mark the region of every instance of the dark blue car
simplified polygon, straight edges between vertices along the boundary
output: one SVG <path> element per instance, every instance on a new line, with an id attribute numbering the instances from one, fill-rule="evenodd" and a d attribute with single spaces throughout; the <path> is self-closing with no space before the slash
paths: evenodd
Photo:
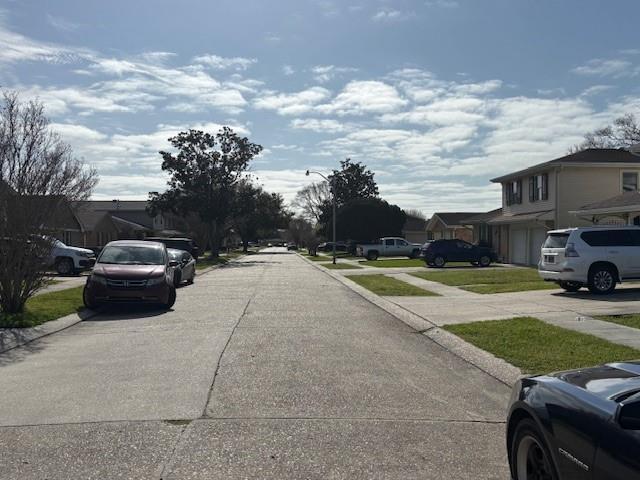
<path id="1" fill-rule="evenodd" d="M 486 267 L 497 260 L 496 255 L 489 247 L 475 245 L 459 239 L 442 239 L 428 242 L 424 244 L 421 250 L 421 254 L 428 266 L 440 268 L 444 267 L 447 262 L 468 262 L 476 266 Z"/>
<path id="2" fill-rule="evenodd" d="M 507 447 L 511 474 L 514 480 L 640 480 L 640 361 L 619 363 L 522 379 L 514 386 L 510 404 L 507 429 Z"/>

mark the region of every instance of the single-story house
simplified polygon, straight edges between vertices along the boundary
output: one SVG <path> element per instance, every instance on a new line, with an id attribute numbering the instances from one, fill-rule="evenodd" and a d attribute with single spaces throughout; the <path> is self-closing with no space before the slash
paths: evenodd
<path id="1" fill-rule="evenodd" d="M 471 242 L 473 239 L 473 231 L 471 227 L 463 222 L 466 219 L 481 212 L 439 212 L 434 214 L 427 223 L 426 230 L 433 240 L 446 239 L 458 239 Z"/>
<path id="2" fill-rule="evenodd" d="M 499 244 L 500 229 L 495 227 L 488 222 L 502 214 L 502 208 L 498 208 L 488 212 L 480 213 L 471 216 L 465 219 L 461 220 L 462 223 L 471 227 L 473 232 L 472 242 L 476 244 L 492 247 L 495 245 Z"/>
<path id="3" fill-rule="evenodd" d="M 402 230 L 403 237 L 410 243 L 424 243 L 428 240 L 431 240 L 430 236 L 430 232 L 427 231 L 428 220 L 414 215 L 407 214 L 406 220 Z"/>

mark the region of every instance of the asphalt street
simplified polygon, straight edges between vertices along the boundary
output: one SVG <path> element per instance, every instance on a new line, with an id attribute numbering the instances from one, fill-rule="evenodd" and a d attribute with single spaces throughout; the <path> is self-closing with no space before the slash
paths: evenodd
<path id="1" fill-rule="evenodd" d="M 509 388 L 434 343 L 295 255 L 273 251 L 247 257 L 197 278 L 195 285 L 181 288 L 173 311 L 165 312 L 148 308 L 115 308 L 58 333 L 0 355 L 0 479 L 234 479 L 248 478 L 299 479 L 386 478 L 409 479 L 508 479 L 504 442 L 504 421 Z"/>

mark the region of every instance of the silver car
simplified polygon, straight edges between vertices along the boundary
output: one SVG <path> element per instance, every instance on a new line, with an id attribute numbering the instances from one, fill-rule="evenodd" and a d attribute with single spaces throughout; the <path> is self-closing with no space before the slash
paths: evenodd
<path id="1" fill-rule="evenodd" d="M 177 287 L 181 285 L 185 281 L 189 284 L 193 284 L 196 274 L 196 261 L 190 253 L 186 251 L 174 249 L 167 249 L 170 260 L 178 262 L 178 265 L 174 267 L 174 273 L 173 277 L 174 281 L 174 286 Z"/>

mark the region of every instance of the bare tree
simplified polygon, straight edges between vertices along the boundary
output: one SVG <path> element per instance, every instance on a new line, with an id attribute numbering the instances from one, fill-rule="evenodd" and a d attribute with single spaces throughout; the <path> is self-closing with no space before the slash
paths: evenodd
<path id="1" fill-rule="evenodd" d="M 572 147 L 569 153 L 575 153 L 590 148 L 628 148 L 633 145 L 640 143 L 640 126 L 637 122 L 634 114 L 626 114 L 614 120 L 613 124 L 585 134 L 585 140 L 581 143 Z"/>
<path id="2" fill-rule="evenodd" d="M 318 222 L 321 214 L 323 205 L 330 202 L 331 198 L 331 191 L 328 182 L 322 181 L 323 182 L 313 183 L 298 191 L 292 203 L 292 207 L 301 211 L 301 213 L 306 219 Z"/>
<path id="3" fill-rule="evenodd" d="M 21 312 L 27 299 L 44 284 L 44 263 L 49 254 L 54 239 L 48 236 L 56 224 L 56 219 L 71 202 L 87 199 L 97 182 L 97 174 L 72 155 L 71 147 L 52 131 L 42 104 L 36 101 L 21 102 L 16 92 L 3 92 L 0 101 L 0 310 L 6 314 Z"/>

